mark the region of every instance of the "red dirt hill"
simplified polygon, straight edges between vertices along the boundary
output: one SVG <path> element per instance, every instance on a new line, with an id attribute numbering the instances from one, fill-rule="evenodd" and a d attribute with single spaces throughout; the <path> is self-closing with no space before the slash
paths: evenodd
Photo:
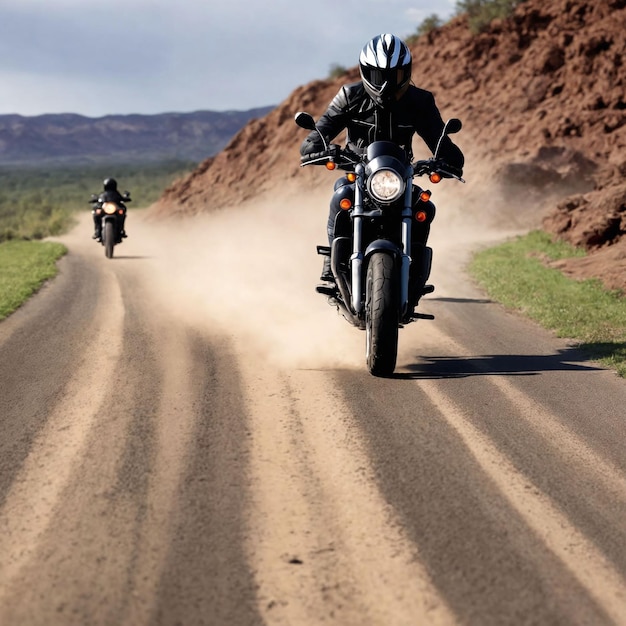
<path id="1" fill-rule="evenodd" d="M 599 277 L 607 287 L 626 290 L 626 74 L 626 0 L 525 0 L 508 20 L 494 20 L 486 32 L 472 36 L 463 15 L 412 43 L 414 83 L 434 92 L 443 117 L 460 117 L 465 124 L 458 142 L 466 154 L 468 172 L 472 163 L 486 163 L 495 171 L 502 198 L 516 199 L 521 211 L 536 212 L 545 230 L 591 252 L 586 258 L 560 263 L 561 270 L 579 277 Z M 355 68 L 336 81 L 319 81 L 297 88 L 289 98 L 265 117 L 249 122 L 218 155 L 203 162 L 193 173 L 170 186 L 152 210 L 157 216 L 165 211 L 188 215 L 235 205 L 289 180 L 301 186 L 314 185 L 328 173 L 321 171 L 302 177 L 299 165 L 299 146 L 306 132 L 294 125 L 293 115 L 303 109 L 318 117 L 343 83 L 359 79 Z"/>

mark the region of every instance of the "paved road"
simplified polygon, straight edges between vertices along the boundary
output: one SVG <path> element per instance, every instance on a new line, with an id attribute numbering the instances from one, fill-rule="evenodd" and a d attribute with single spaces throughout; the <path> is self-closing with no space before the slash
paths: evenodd
<path id="1" fill-rule="evenodd" d="M 128 238 L 110 261 L 89 237 L 88 221 L 64 239 L 70 248 L 59 277 L 0 327 L 0 624 L 31 625 L 239 625 L 594 624 L 626 624 L 626 382 L 584 360 L 573 347 L 486 299 L 460 271 L 472 236 L 464 220 L 440 213 L 434 233 L 436 292 L 424 302 L 424 311 L 436 314 L 435 322 L 421 321 L 402 330 L 397 376 L 386 380 L 370 377 L 364 367 L 364 335 L 341 320 L 312 289 L 321 263 L 311 253 L 323 233 L 323 209 L 280 207 L 280 230 L 271 224 L 278 207 L 267 205 L 162 226 L 131 212 Z"/>

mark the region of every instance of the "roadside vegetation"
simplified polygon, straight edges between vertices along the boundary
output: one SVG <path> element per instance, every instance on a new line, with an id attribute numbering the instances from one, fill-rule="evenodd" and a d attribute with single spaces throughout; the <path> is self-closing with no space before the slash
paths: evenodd
<path id="1" fill-rule="evenodd" d="M 39 289 L 44 282 L 57 274 L 57 268 L 56 261 L 66 253 L 67 249 L 62 244 L 51 242 L 35 242 L 22 240 L 3 243 L 0 248 L 0 320 L 4 319 Z"/>
<path id="2" fill-rule="evenodd" d="M 335 63 L 330 66 L 328 77 L 329 80 L 333 80 L 342 77 L 349 70 L 345 66 Z"/>
<path id="3" fill-rule="evenodd" d="M 617 371 L 620 376 L 626 377 L 626 298 L 624 294 L 605 289 L 599 280 L 578 281 L 566 277 L 557 269 L 548 266 L 549 261 L 570 257 L 584 255 L 584 251 L 572 247 L 564 243 L 553 243 L 547 233 L 536 231 L 503 244 L 477 253 L 470 265 L 470 272 L 486 290 L 490 297 L 507 307 L 523 314 L 551 330 L 558 336 L 575 340 L 589 358 Z"/>
<path id="4" fill-rule="evenodd" d="M 197 164 L 183 160 L 151 164 L 118 165 L 54 166 L 44 168 L 8 166 L 0 167 L 0 243 L 16 239 L 31 240 L 60 235 L 71 227 L 77 212 L 90 210 L 89 199 L 91 194 L 101 192 L 103 178 L 113 177 L 118 180 L 121 190 L 130 190 L 133 200 L 128 209 L 145 207 L 156 201 L 166 187 L 176 178 L 192 170 Z"/>
<path id="5" fill-rule="evenodd" d="M 469 30 L 474 34 L 478 34 L 486 29 L 494 19 L 503 19 L 509 17 L 517 5 L 521 4 L 525 0 L 457 0 L 455 7 L 454 15 L 467 14 Z M 412 44 L 422 36 L 443 26 L 444 22 L 437 14 L 431 14 L 420 23 L 414 33 L 406 38 L 407 43 Z"/>
<path id="6" fill-rule="evenodd" d="M 517 5 L 521 4 L 525 0 L 457 0 L 456 5 L 456 14 L 466 13 L 468 16 L 468 24 L 471 32 L 477 34 L 485 30 L 494 19 L 502 19 L 510 16 Z"/>
<path id="7" fill-rule="evenodd" d="M 436 14 L 431 14 L 420 23 L 413 34 L 406 38 L 406 42 L 411 45 L 417 41 L 421 36 L 425 35 L 434 30 L 441 27 L 444 23 L 440 16 Z"/>

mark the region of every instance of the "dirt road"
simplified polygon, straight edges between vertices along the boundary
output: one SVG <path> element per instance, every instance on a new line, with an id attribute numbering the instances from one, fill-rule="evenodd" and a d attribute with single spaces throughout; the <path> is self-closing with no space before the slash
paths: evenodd
<path id="1" fill-rule="evenodd" d="M 479 238 L 456 212 L 440 210 L 433 232 L 435 293 L 425 300 L 423 310 L 435 314 L 435 322 L 421 321 L 401 330 L 397 376 L 378 380 L 365 372 L 363 334 L 345 324 L 313 289 L 321 264 L 313 248 L 323 240 L 325 198 L 302 204 L 255 206 L 170 225 L 154 224 L 132 211 L 128 222 L 129 238 L 109 261 L 91 239 L 88 220 L 64 239 L 70 250 L 57 279 L 0 326 L 0 625 L 269 625 L 626 624 L 626 382 L 586 361 L 570 345 L 488 301 L 460 271 L 470 243 L 503 235 L 482 230 Z"/>

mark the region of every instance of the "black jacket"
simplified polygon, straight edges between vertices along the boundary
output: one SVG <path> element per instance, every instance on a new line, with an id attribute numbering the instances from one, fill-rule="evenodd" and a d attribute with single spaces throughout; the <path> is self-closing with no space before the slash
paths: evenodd
<path id="1" fill-rule="evenodd" d="M 362 153 L 369 144 L 376 140 L 389 140 L 401 146 L 412 159 L 411 143 L 414 134 L 418 134 L 425 142 L 430 150 L 434 153 L 444 124 L 431 92 L 410 85 L 405 94 L 388 109 L 382 109 L 376 105 L 365 90 L 362 81 L 342 87 L 316 125 L 329 144 L 342 130 L 347 129 L 347 147 L 355 152 Z M 447 137 L 443 140 L 439 155 L 448 165 L 462 171 L 464 160 L 463 152 Z M 317 131 L 312 131 L 303 142 L 300 151 L 302 156 L 325 150 Z"/>
<path id="2" fill-rule="evenodd" d="M 124 205 L 124 203 L 130 202 L 132 200 L 130 198 L 126 198 L 116 190 L 106 190 L 99 193 L 98 197 L 97 202 L 113 202 Z"/>

